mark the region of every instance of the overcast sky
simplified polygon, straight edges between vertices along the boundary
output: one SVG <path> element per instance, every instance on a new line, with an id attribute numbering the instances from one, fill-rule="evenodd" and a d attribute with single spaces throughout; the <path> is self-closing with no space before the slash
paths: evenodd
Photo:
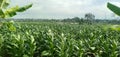
<path id="1" fill-rule="evenodd" d="M 11 0 L 11 4 L 12 2 L 11 6 L 15 5 L 19 5 L 21 6 L 26 5 L 30 3 L 33 3 L 33 7 L 26 11 L 26 12 L 20 13 L 19 14 L 12 18 L 47 18 L 51 19 L 54 18 L 58 19 L 65 18 L 80 17 L 84 17 L 85 13 L 91 13 L 95 15 L 97 19 L 98 17 L 99 19 L 106 18 L 111 18 L 112 13 L 109 9 L 108 10 L 106 6 L 107 2 L 110 2 L 116 5 L 120 6 L 120 0 Z"/>

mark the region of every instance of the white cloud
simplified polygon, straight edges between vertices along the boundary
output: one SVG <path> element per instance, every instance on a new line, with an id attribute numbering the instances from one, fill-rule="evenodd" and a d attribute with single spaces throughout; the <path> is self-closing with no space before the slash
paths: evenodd
<path id="1" fill-rule="evenodd" d="M 61 18 L 59 17 L 64 18 L 77 16 L 80 17 L 84 17 L 84 14 L 88 12 L 90 12 L 96 15 L 97 18 L 105 18 L 105 15 L 109 16 L 111 12 L 107 9 L 106 5 L 107 1 L 105 0 L 14 0 L 10 1 L 13 2 L 12 5 L 17 4 L 22 6 L 30 3 L 33 3 L 33 7 L 25 12 L 20 14 L 20 15 L 14 17 L 17 18 L 22 18 L 20 17 L 27 18 Z M 115 1 L 111 0 L 107 0 L 114 3 L 118 5 L 120 4 L 119 2 L 118 4 L 118 0 L 113 0 Z"/>

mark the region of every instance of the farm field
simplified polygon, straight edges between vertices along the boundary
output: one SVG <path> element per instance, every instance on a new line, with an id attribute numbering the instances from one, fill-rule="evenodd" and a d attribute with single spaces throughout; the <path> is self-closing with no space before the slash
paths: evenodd
<path id="1" fill-rule="evenodd" d="M 111 24 L 94 24 L 90 25 L 84 24 L 80 25 L 80 24 L 60 23 L 54 22 L 19 22 L 15 25 L 17 30 L 12 32 L 7 29 L 6 28 L 5 26 L 1 27 L 0 28 L 0 56 L 3 57 L 119 57 L 120 55 L 120 43 L 119 45 L 120 39 L 120 33 L 119 31 L 115 31 L 110 29 L 104 29 L 104 27 L 106 27 L 110 25 Z"/>
<path id="2" fill-rule="evenodd" d="M 111 1 L 104 0 L 106 1 L 94 0 L 83 0 L 85 1 L 79 0 L 30 0 L 0 0 L 0 57 L 120 57 L 120 8 L 119 3 L 120 1 L 116 1 L 110 0 Z"/>

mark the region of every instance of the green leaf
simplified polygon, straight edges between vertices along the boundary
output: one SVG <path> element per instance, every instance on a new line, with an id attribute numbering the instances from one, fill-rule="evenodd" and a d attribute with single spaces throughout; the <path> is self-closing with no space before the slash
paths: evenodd
<path id="1" fill-rule="evenodd" d="M 27 55 L 23 55 L 23 57 L 30 57 Z"/>
<path id="2" fill-rule="evenodd" d="M 0 35 L 0 49 L 2 45 L 2 44 L 4 41 L 4 40 L 1 34 Z"/>
<path id="3" fill-rule="evenodd" d="M 5 13 L 5 18 L 12 17 L 18 14 L 17 13 L 17 12 L 21 12 L 25 11 L 31 7 L 32 7 L 32 4 L 28 5 L 27 5 L 23 7 L 20 7 L 16 6 L 6 10 Z"/>
<path id="4" fill-rule="evenodd" d="M 43 51 L 41 55 L 44 56 L 50 56 L 51 55 L 49 51 Z"/>
<path id="5" fill-rule="evenodd" d="M 8 26 L 9 31 L 16 31 L 16 27 L 13 25 L 14 23 L 15 22 L 11 21 L 7 23 L 7 28 Z"/>
<path id="6" fill-rule="evenodd" d="M 0 0 L 0 8 L 7 8 L 10 3 L 9 0 Z"/>
<path id="7" fill-rule="evenodd" d="M 1 7 L 4 0 L 0 0 L 0 7 Z"/>
<path id="8" fill-rule="evenodd" d="M 30 4 L 23 7 L 21 7 L 16 11 L 19 12 L 23 12 L 32 7 L 33 4 Z"/>
<path id="9" fill-rule="evenodd" d="M 9 6 L 10 2 L 9 0 L 4 0 L 2 7 L 2 8 L 6 8 L 5 9 Z"/>
<path id="10" fill-rule="evenodd" d="M 5 16 L 3 11 L 2 10 L 1 8 L 0 11 L 0 18 L 4 18 Z"/>
<path id="11" fill-rule="evenodd" d="M 108 2 L 107 5 L 108 8 L 116 14 L 120 16 L 120 8 Z"/>
<path id="12" fill-rule="evenodd" d="M 12 25 L 10 25 L 9 28 L 10 31 L 16 31 L 16 27 Z"/>
<path id="13" fill-rule="evenodd" d="M 95 47 L 90 47 L 91 50 L 95 50 Z"/>
<path id="14" fill-rule="evenodd" d="M 5 12 L 5 16 L 6 18 L 15 16 L 17 13 L 16 13 L 19 8 L 20 7 L 17 6 L 13 7 L 9 9 L 8 8 Z"/>

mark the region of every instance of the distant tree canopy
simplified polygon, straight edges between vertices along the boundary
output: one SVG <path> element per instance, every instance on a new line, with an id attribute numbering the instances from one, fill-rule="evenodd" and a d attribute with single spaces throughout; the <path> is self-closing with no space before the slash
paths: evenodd
<path id="1" fill-rule="evenodd" d="M 75 21 L 75 22 L 79 22 L 80 20 L 80 18 L 79 17 L 75 17 L 71 19 Z"/>
<path id="2" fill-rule="evenodd" d="M 95 15 L 91 13 L 86 13 L 85 16 L 86 19 L 90 20 L 95 19 Z"/>
<path id="3" fill-rule="evenodd" d="M 79 22 L 80 20 L 80 18 L 78 17 L 74 17 L 72 18 L 68 18 L 61 21 L 65 22 Z"/>

